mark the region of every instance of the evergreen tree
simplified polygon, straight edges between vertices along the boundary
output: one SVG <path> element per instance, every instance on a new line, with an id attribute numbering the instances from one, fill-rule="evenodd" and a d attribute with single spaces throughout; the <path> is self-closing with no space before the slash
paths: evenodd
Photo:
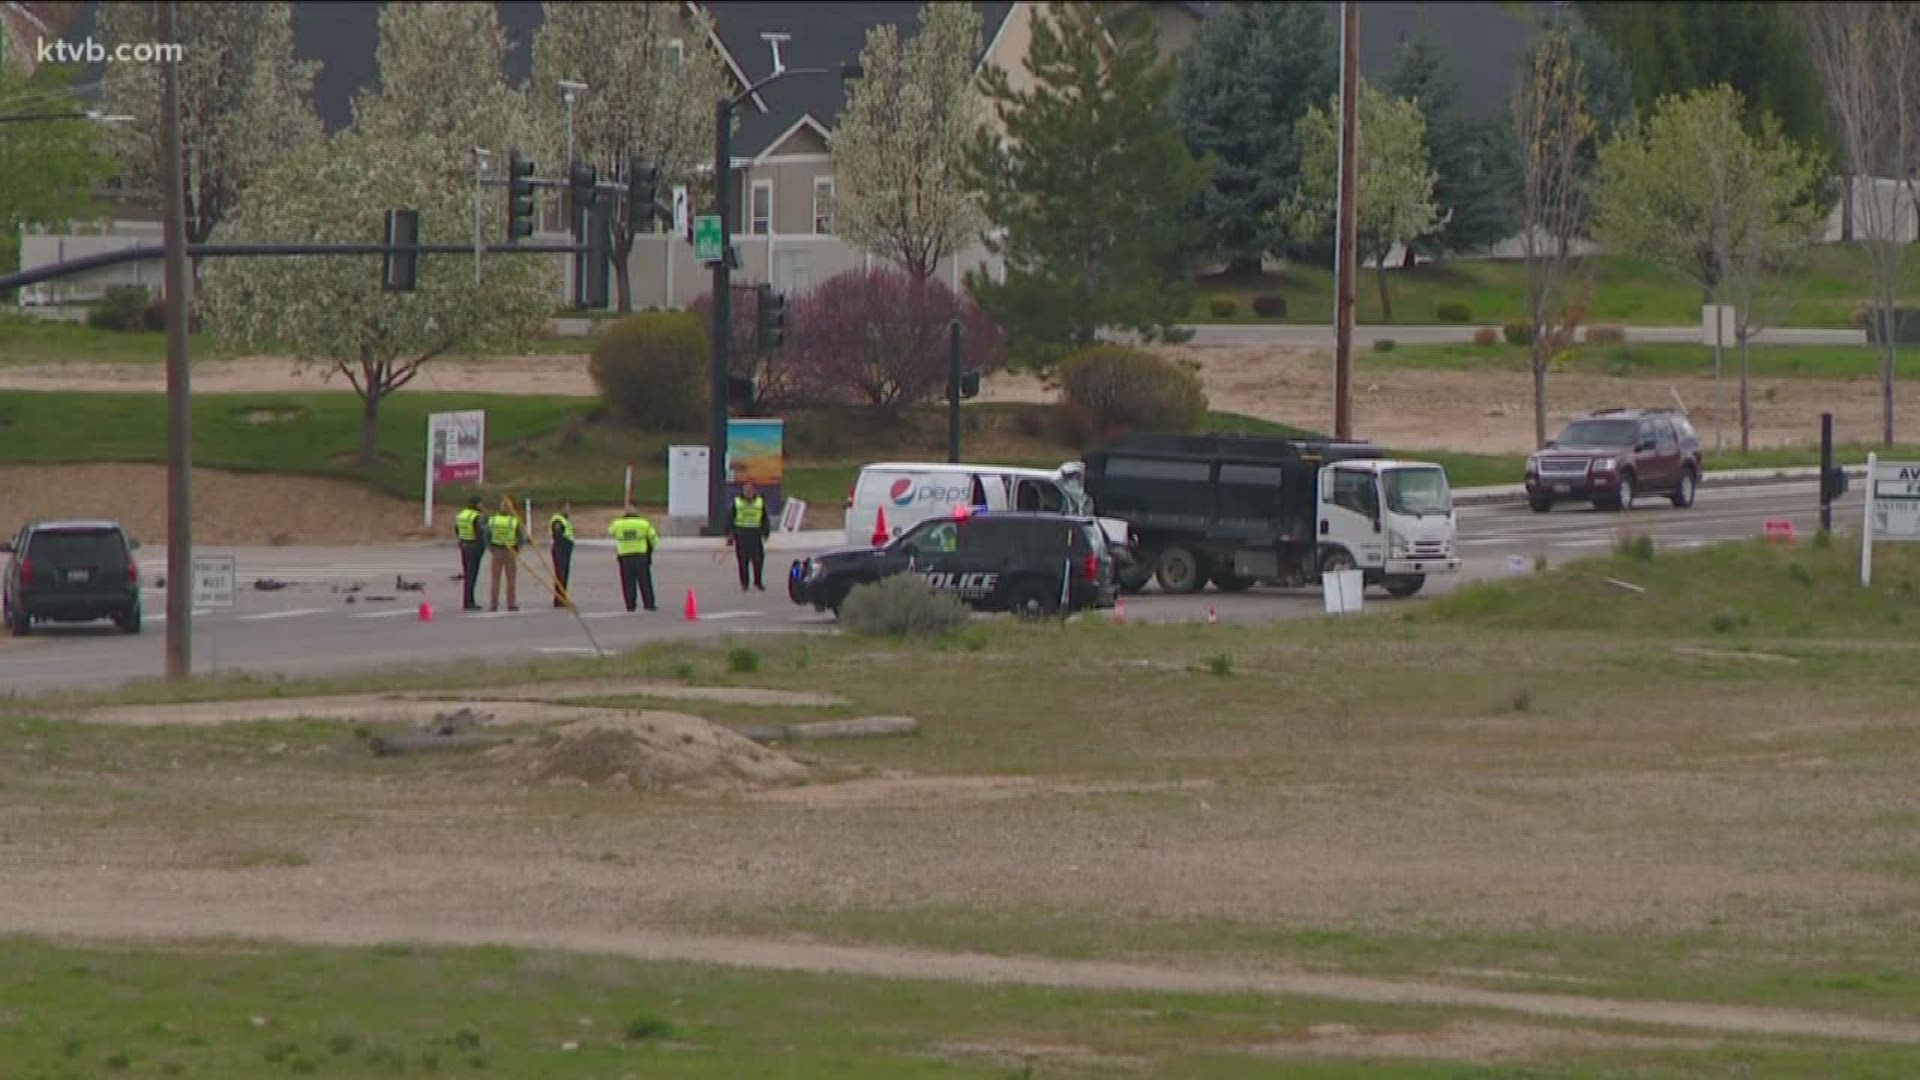
<path id="1" fill-rule="evenodd" d="M 1176 106 L 1187 143 L 1196 153 L 1212 155 L 1218 163 L 1211 183 L 1200 195 L 1199 210 L 1216 252 L 1237 273 L 1257 272 L 1263 256 L 1280 249 L 1289 236 L 1274 212 L 1294 195 L 1302 173 L 1295 125 L 1310 105 L 1324 101 L 1337 90 L 1338 48 L 1324 5 L 1304 1 L 1224 5 L 1204 23 L 1176 81 Z"/>
<path id="2" fill-rule="evenodd" d="M 968 159 L 988 217 L 999 231 L 988 236 L 989 249 L 1006 260 L 1003 281 L 975 272 L 968 281 L 980 303 L 1008 331 L 1010 347 L 1029 360 L 1047 360 L 1063 348 L 1090 343 L 1102 327 L 1120 327 L 1162 337 L 1189 311 L 1195 227 L 1187 210 L 1208 179 L 1211 164 L 1189 153 L 1171 110 L 1172 66 L 1160 60 L 1153 28 L 1141 9 L 1078 4 L 1050 6 L 1035 20 L 1027 67 L 1033 78 L 1031 88 L 1016 90 L 998 68 L 986 71 L 986 92 L 1000 126 L 980 131 Z"/>
<path id="3" fill-rule="evenodd" d="M 1511 199 L 1518 182 L 1506 122 L 1467 119 L 1459 108 L 1460 82 L 1444 52 L 1423 27 L 1405 46 L 1385 85 L 1392 94 L 1415 103 L 1426 119 L 1427 157 L 1437 177 L 1433 195 L 1439 214 L 1437 226 L 1408 245 L 1409 260 L 1416 254 L 1430 257 L 1482 249 L 1512 236 L 1518 222 Z"/>

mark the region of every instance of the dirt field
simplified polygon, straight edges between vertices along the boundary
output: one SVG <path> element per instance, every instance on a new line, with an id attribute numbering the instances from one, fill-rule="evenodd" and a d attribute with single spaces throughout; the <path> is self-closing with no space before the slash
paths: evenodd
<path id="1" fill-rule="evenodd" d="M 1524 452 L 1532 447 L 1530 382 L 1524 373 L 1447 371 L 1375 367 L 1370 358 L 1362 362 L 1355 384 L 1356 429 L 1372 440 L 1397 448 L 1489 453 Z M 1333 372 L 1326 350 L 1273 347 L 1178 347 L 1165 352 L 1199 364 L 1212 407 L 1320 431 L 1330 424 Z M 1880 393 L 1873 380 L 1756 379 L 1752 392 L 1754 445 L 1761 448 L 1815 442 L 1821 410 L 1834 411 L 1836 440 L 1846 444 L 1877 441 L 1880 428 Z M 435 391 L 593 396 L 584 356 L 540 356 L 435 363 L 426 367 L 416 387 Z M 1549 379 L 1549 409 L 1557 420 L 1587 409 L 1620 404 L 1672 404 L 1677 394 L 1711 443 L 1716 415 L 1716 393 L 1712 379 L 1637 379 L 1557 373 Z M 156 365 L 0 365 L 0 390 L 164 390 L 164 375 Z M 342 389 L 344 384 L 324 381 L 318 371 L 295 372 L 287 361 L 267 357 L 196 364 L 193 387 L 202 392 Z M 1032 376 L 1008 375 L 988 382 L 981 397 L 989 401 L 1049 401 L 1055 394 Z M 1920 382 L 1901 385 L 1895 407 L 1903 417 L 1920 414 Z M 1725 432 L 1730 442 L 1737 434 L 1737 383 L 1725 383 Z"/>

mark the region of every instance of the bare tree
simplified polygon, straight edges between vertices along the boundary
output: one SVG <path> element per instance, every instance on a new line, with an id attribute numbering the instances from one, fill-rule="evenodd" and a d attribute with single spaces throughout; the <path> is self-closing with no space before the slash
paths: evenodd
<path id="1" fill-rule="evenodd" d="M 1546 444 L 1546 375 L 1552 352 L 1562 345 L 1578 322 L 1584 270 L 1573 249 L 1585 216 L 1588 148 L 1595 132 L 1581 86 L 1581 67 L 1565 29 L 1555 28 L 1545 34 L 1524 66 L 1512 105 L 1521 181 L 1520 220 L 1525 276 L 1525 304 L 1529 325 L 1536 447 Z"/>
<path id="2" fill-rule="evenodd" d="M 1895 443 L 1894 383 L 1898 348 L 1893 313 L 1904 273 L 1905 249 L 1898 198 L 1882 198 L 1872 182 L 1877 178 L 1893 178 L 1912 206 L 1920 188 L 1920 58 L 1913 54 L 1920 41 L 1920 7 L 1895 0 L 1868 2 L 1803 3 L 1797 6 L 1815 65 L 1825 87 L 1847 174 L 1848 196 L 1865 237 L 1872 283 L 1869 323 L 1880 338 L 1884 443 Z M 1868 183 L 1865 199 L 1853 199 L 1854 185 Z"/>

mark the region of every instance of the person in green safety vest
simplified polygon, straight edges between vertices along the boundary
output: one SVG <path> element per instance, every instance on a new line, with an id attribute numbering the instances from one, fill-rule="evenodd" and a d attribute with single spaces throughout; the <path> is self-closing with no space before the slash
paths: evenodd
<path id="1" fill-rule="evenodd" d="M 741 589 L 745 591 L 752 587 L 764 592 L 763 573 L 765 558 L 765 540 L 771 531 L 764 498 L 758 494 L 754 481 L 748 480 L 743 483 L 740 495 L 735 497 L 729 522 L 729 542 L 734 549 Z"/>
<path id="2" fill-rule="evenodd" d="M 554 573 L 555 591 L 553 606 L 557 608 L 569 606 L 571 602 L 569 593 L 570 571 L 574 545 L 574 533 L 571 521 L 571 502 L 562 502 L 560 509 L 550 518 L 550 554 Z"/>
<path id="3" fill-rule="evenodd" d="M 489 518 L 487 535 L 491 556 L 491 611 L 498 611 L 502 578 L 505 577 L 508 611 L 517 611 L 517 574 L 519 550 L 526 535 L 524 524 L 510 497 L 502 496 L 501 509 Z"/>
<path id="4" fill-rule="evenodd" d="M 469 612 L 480 610 L 475 595 L 486 549 L 486 538 L 484 534 L 486 516 L 481 509 L 481 498 L 475 494 L 455 516 L 455 531 L 462 564 L 463 610 Z"/>
<path id="5" fill-rule="evenodd" d="M 630 505 L 609 525 L 609 534 L 615 541 L 623 598 L 627 612 L 636 611 L 636 590 L 647 611 L 657 611 L 651 569 L 653 554 L 658 548 L 660 535 L 653 525 Z"/>

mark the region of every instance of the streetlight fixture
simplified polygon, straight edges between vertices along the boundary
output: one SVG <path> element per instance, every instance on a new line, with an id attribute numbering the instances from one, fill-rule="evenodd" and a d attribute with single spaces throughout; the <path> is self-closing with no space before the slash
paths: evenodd
<path id="1" fill-rule="evenodd" d="M 567 136 L 566 161 L 569 165 L 573 162 L 574 140 L 574 106 L 577 96 L 589 89 L 588 84 L 576 80 L 560 79 L 558 84 L 567 108 Z"/>
<path id="2" fill-rule="evenodd" d="M 474 278 L 476 289 L 481 285 L 481 258 L 483 245 L 482 230 L 482 194 L 483 178 L 491 157 L 490 151 L 482 147 L 473 147 L 475 162 L 475 174 L 473 194 L 473 228 Z"/>
<path id="3" fill-rule="evenodd" d="M 788 69 L 784 64 L 779 46 L 791 38 L 789 34 L 763 34 L 773 49 L 773 71 L 731 98 L 721 97 L 715 101 L 715 149 L 713 170 L 720 243 L 719 257 L 712 265 L 713 316 L 709 373 L 708 462 L 708 536 L 721 536 L 726 532 L 725 497 L 728 478 L 726 467 L 731 324 L 731 272 L 733 268 L 732 215 L 730 211 L 731 133 L 734 108 L 764 88 L 788 76 L 814 76 L 831 74 L 827 68 Z M 842 62 L 839 71 L 843 84 L 861 78 L 863 68 L 856 62 Z"/>

